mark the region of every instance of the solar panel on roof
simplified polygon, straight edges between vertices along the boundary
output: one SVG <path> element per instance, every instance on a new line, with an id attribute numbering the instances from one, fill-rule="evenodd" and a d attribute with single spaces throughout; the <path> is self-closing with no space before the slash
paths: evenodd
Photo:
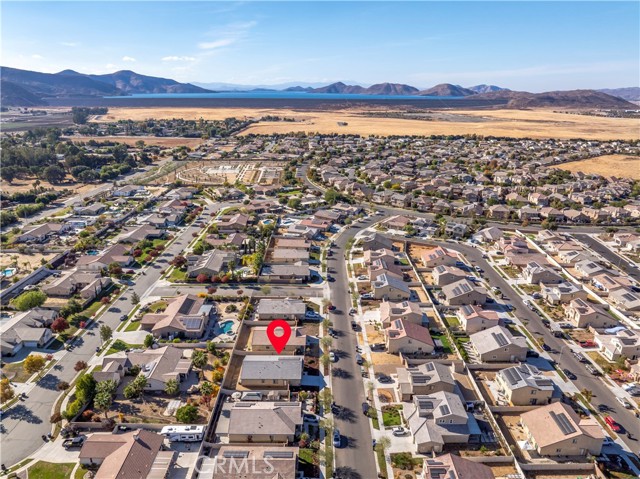
<path id="1" fill-rule="evenodd" d="M 447 415 L 451 412 L 448 406 L 448 405 L 444 404 L 446 405 L 441 405 L 440 408 L 439 408 L 442 415 Z"/>
<path id="2" fill-rule="evenodd" d="M 202 321 L 200 318 L 184 318 L 183 321 L 184 326 L 188 329 L 199 329 Z"/>
<path id="3" fill-rule="evenodd" d="M 468 283 L 464 283 L 460 285 L 462 289 L 465 293 L 471 291 L 471 288 Z"/>
<path id="4" fill-rule="evenodd" d="M 223 457 L 228 458 L 245 458 L 249 456 L 249 451 L 235 450 L 230 450 L 228 451 L 224 451 L 223 453 Z"/>
<path id="5" fill-rule="evenodd" d="M 514 370 L 510 368 L 503 371 L 503 373 L 509 382 L 512 386 L 517 384 L 520 380 L 521 378 L 518 373 Z"/>
<path id="6" fill-rule="evenodd" d="M 435 367 L 433 363 L 427 363 L 425 366 L 427 371 L 432 371 L 436 368 Z"/>
<path id="7" fill-rule="evenodd" d="M 427 383 L 430 379 L 430 376 L 429 376 L 422 374 L 414 374 L 413 376 L 412 374 L 413 383 L 416 384 L 423 384 Z"/>
<path id="8" fill-rule="evenodd" d="M 293 454 L 294 455 L 292 451 L 267 451 L 263 453 L 264 457 L 277 458 L 285 459 L 288 458 L 293 458 Z"/>
<path id="9" fill-rule="evenodd" d="M 424 401 L 420 400 L 422 401 L 418 401 L 418 405 L 420 409 L 433 409 L 433 402 L 431 401 Z"/>
<path id="10" fill-rule="evenodd" d="M 492 333 L 492 335 L 499 346 L 504 346 L 508 344 L 508 342 L 505 337 L 502 333 Z"/>
<path id="11" fill-rule="evenodd" d="M 564 413 L 555 414 L 554 412 L 550 412 L 550 415 L 556 423 L 562 432 L 566 435 L 576 432 L 576 430 Z"/>
<path id="12" fill-rule="evenodd" d="M 469 305 L 463 305 L 461 309 L 465 315 L 471 315 L 473 312 L 473 308 Z"/>

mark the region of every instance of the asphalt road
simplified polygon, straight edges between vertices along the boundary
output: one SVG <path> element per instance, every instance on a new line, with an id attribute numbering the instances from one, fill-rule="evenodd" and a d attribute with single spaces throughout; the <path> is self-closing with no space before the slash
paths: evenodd
<path id="1" fill-rule="evenodd" d="M 610 415 L 627 431 L 631 432 L 635 438 L 640 439 L 640 422 L 632 412 L 622 407 L 616 400 L 615 395 L 603 380 L 590 374 L 585 368 L 570 352 L 570 347 L 568 343 L 552 335 L 550 331 L 543 325 L 540 317 L 524 305 L 523 300 L 511 287 L 500 274 L 496 272 L 482 256 L 482 252 L 474 247 L 458 243 L 454 243 L 411 239 L 412 242 L 426 244 L 439 244 L 447 248 L 461 252 L 474 265 L 479 265 L 484 271 L 483 275 L 491 286 L 497 286 L 505 295 L 505 304 L 511 304 L 516 308 L 514 314 L 526 325 L 526 329 L 536 338 L 541 336 L 554 352 L 550 355 L 558 364 L 561 369 L 566 368 L 577 376 L 576 380 L 572 381 L 578 390 L 588 389 L 593 392 L 592 404 L 596 406 L 603 404 L 610 406 Z M 620 438 L 636 454 L 640 448 L 640 441 L 629 439 L 624 433 Z M 582 350 L 574 342 L 571 346 L 575 350 Z"/>
<path id="2" fill-rule="evenodd" d="M 153 290 L 162 270 L 166 268 L 164 264 L 156 262 L 144 269 L 147 274 L 138 276 L 134 286 L 128 288 L 116 302 L 98 318 L 98 323 L 94 323 L 88 327 L 88 331 L 81 338 L 77 339 L 72 350 L 65 353 L 57 363 L 28 393 L 28 399 L 17 403 L 4 413 L 0 425 L 0 439 L 2 443 L 0 450 L 0 462 L 9 467 L 32 455 L 43 443 L 41 436 L 51 432 L 50 418 L 53 406 L 60 393 L 56 389 L 57 383 L 61 381 L 71 382 L 76 374 L 74 367 L 77 361 L 88 361 L 95 353 L 96 347 L 103 345 L 99 335 L 99 327 L 103 324 L 109 325 L 114 331 L 119 324 L 121 315 L 130 313 L 134 306 L 130 300 L 133 290 L 142 298 Z M 201 226 L 190 226 L 181 232 L 174 242 L 164 251 L 168 259 L 184 251 L 193 238 L 192 233 L 201 231 Z M 214 207 L 206 205 L 203 215 L 204 220 L 210 219 Z"/>
<path id="3" fill-rule="evenodd" d="M 617 267 L 633 278 L 637 281 L 640 281 L 640 268 L 631 265 L 629 261 L 619 255 L 592 237 L 586 234 L 573 234 L 577 240 L 583 243 L 608 261 L 614 266 Z M 599 232 L 603 232 L 601 228 Z"/>
<path id="4" fill-rule="evenodd" d="M 372 440 L 369 419 L 362 414 L 362 403 L 366 402 L 363 381 L 360 371 L 355 359 L 356 333 L 352 331 L 350 323 L 351 319 L 348 313 L 352 305 L 347 276 L 347 270 L 344 258 L 346 243 L 362 228 L 358 227 L 347 230 L 340 235 L 333 250 L 333 255 L 328 258 L 328 267 L 336 270 L 332 275 L 336 280 L 330 284 L 331 303 L 337 308 L 330 316 L 337 335 L 332 349 L 339 359 L 332 365 L 332 392 L 335 403 L 340 407 L 340 411 L 334 415 L 334 425 L 340 431 L 342 438 L 342 446 L 335 449 L 335 468 L 334 477 L 342 479 L 372 479 L 377 477 L 376 459 L 372 446 Z M 363 228 L 369 226 L 371 221 L 361 224 Z"/>
<path id="5" fill-rule="evenodd" d="M 246 283 L 248 284 L 228 285 L 216 284 L 216 295 L 223 294 L 235 294 L 235 291 L 242 290 L 244 295 L 252 297 L 268 296 L 311 297 L 321 297 L 325 294 L 321 286 L 292 285 L 269 285 L 270 290 L 268 295 L 263 294 L 261 290 L 262 285 L 253 283 Z M 151 294 L 153 296 L 173 296 L 186 293 L 196 294 L 205 291 L 209 285 L 189 284 L 191 285 L 159 285 L 154 288 Z"/>

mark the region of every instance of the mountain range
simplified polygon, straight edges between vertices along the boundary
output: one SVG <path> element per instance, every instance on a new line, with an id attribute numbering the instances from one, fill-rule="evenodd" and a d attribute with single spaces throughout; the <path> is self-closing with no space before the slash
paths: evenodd
<path id="1" fill-rule="evenodd" d="M 596 91 L 589 90 L 558 91 L 541 93 L 517 92 L 493 85 L 477 85 L 466 88 L 459 85 L 444 83 L 422 90 L 410 85 L 395 83 L 382 83 L 366 86 L 337 82 L 323 86 L 306 83 L 298 84 L 290 83 L 281 85 L 281 90 L 265 85 L 258 85 L 253 88 L 235 89 L 233 84 L 199 84 L 226 86 L 223 91 L 276 91 L 305 92 L 313 94 L 344 94 L 439 97 L 472 97 L 476 99 L 505 100 L 508 107 L 517 108 L 548 106 L 558 107 L 611 108 L 636 108 L 626 100 L 640 99 L 640 87 Z M 47 104 L 47 99 L 58 98 L 98 98 L 106 96 L 124 96 L 134 94 L 157 93 L 212 93 L 216 91 L 188 83 L 180 83 L 175 80 L 144 75 L 128 70 L 99 75 L 83 74 L 70 69 L 51 74 L 6 67 L 1 67 L 0 76 L 1 101 L 4 106 L 35 106 Z"/>

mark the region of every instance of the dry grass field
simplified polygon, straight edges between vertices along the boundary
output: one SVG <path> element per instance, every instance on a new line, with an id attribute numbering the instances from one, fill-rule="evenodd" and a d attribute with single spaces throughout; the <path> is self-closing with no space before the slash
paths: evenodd
<path id="1" fill-rule="evenodd" d="M 146 145 L 151 145 L 171 148 L 183 145 L 192 148 L 194 148 L 202 144 L 204 140 L 197 138 L 165 137 L 143 136 L 98 136 L 94 137 L 90 136 L 86 136 L 82 137 L 67 137 L 75 143 L 85 143 L 91 140 L 99 142 L 111 141 L 126 144 L 133 147 L 140 140 L 144 141 Z"/>
<path id="2" fill-rule="evenodd" d="M 93 190 L 99 185 L 93 184 L 89 185 L 80 183 L 76 183 L 70 175 L 67 175 L 64 183 L 53 185 L 41 179 L 39 187 L 47 189 L 62 190 L 67 189 L 73 191 L 78 194 Z M 29 177 L 22 179 L 15 179 L 11 184 L 5 181 L 0 181 L 0 191 L 6 194 L 12 194 L 18 192 L 26 192 L 33 189 L 33 184 L 36 179 L 35 177 Z"/>
<path id="3" fill-rule="evenodd" d="M 596 174 L 604 176 L 612 176 L 630 178 L 640 181 L 640 157 L 625 155 L 606 155 L 585 160 L 566 163 L 554 167 L 572 172 L 580 172 L 588 174 Z"/>
<path id="4" fill-rule="evenodd" d="M 639 121 L 635 119 L 619 119 L 557 113 L 549 110 L 440 110 L 433 120 L 368 117 L 362 115 L 363 109 L 324 110 L 320 111 L 307 110 L 301 111 L 286 109 L 212 108 L 112 108 L 107 115 L 98 118 L 99 121 L 114 121 L 122 119 L 142 120 L 150 118 L 221 119 L 230 117 L 243 118 L 258 118 L 265 115 L 276 115 L 296 118 L 297 122 L 263 122 L 250 126 L 243 134 L 253 133 L 258 134 L 300 132 L 336 133 L 385 136 L 394 135 L 472 134 L 514 137 L 547 138 L 622 139 L 640 139 Z M 337 122 L 346 122 L 347 126 L 339 126 Z M 385 111 L 373 108 L 366 111 Z"/>

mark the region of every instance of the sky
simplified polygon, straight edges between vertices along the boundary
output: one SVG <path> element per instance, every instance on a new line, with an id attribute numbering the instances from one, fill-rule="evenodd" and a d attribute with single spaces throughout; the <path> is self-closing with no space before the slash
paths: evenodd
<path id="1" fill-rule="evenodd" d="M 171 78 L 184 82 L 266 85 L 303 82 L 308 83 L 355 82 L 365 85 L 382 82 L 396 82 L 426 88 L 442 82 L 470 86 L 483 83 L 532 92 L 586 88 L 610 88 L 640 86 L 640 2 L 479 2 L 395 2 L 261 1 L 248 2 L 90 1 L 57 2 L 5 1 L 0 2 L 1 24 L 0 65 L 51 73 L 67 69 L 96 74 L 126 69 L 144 74 Z"/>

